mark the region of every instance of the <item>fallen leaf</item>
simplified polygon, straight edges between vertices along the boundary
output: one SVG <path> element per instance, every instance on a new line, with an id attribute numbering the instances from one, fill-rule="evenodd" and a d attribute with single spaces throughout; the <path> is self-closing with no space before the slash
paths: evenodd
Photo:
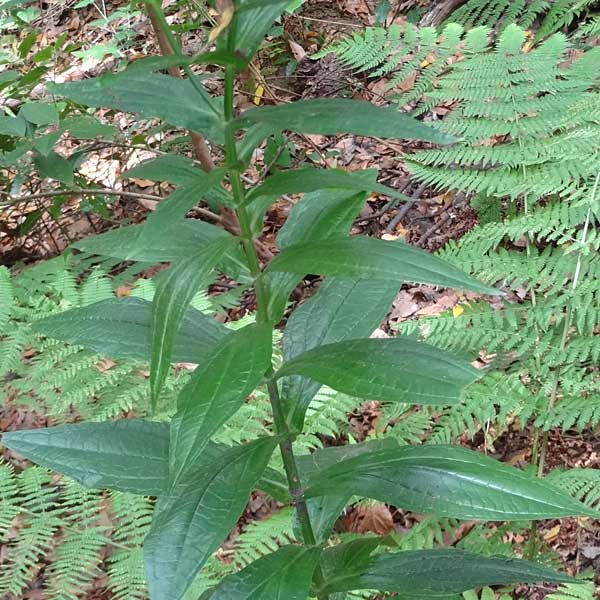
<path id="1" fill-rule="evenodd" d="M 380 535 L 387 535 L 394 530 L 394 523 L 392 515 L 389 509 L 385 504 L 380 503 L 360 505 L 345 518 L 345 525 L 348 532 L 365 534 L 371 532 Z"/>

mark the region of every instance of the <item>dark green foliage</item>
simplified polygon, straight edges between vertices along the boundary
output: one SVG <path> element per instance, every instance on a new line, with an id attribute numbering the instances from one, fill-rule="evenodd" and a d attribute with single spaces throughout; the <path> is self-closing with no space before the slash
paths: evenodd
<path id="1" fill-rule="evenodd" d="M 241 176 L 249 152 L 268 135 L 283 131 L 405 138 L 466 147 L 454 137 L 395 110 L 343 99 L 319 99 L 251 109 L 237 116 L 234 109 L 235 77 L 252 57 L 270 21 L 282 12 L 287 2 L 242 0 L 224 6 L 217 50 L 199 57 L 200 62 L 225 66 L 223 101 L 211 99 L 190 69 L 185 80 L 156 74 L 161 58 L 117 74 L 61 86 L 58 91 L 78 102 L 124 110 L 201 132 L 225 147 L 223 166 L 192 181 L 188 179 L 139 227 L 112 232 L 78 246 L 99 255 L 149 264 L 172 263 L 158 273 L 149 316 L 146 303 L 107 301 L 86 308 L 71 280 L 75 311 L 48 319 L 37 328 L 92 349 L 138 359 L 149 356 L 150 372 L 138 413 L 153 412 L 153 419 L 128 419 L 10 432 L 2 438 L 7 447 L 89 485 L 157 496 L 152 522 L 144 539 L 143 560 L 151 599 L 182 600 L 189 596 L 207 598 L 317 597 L 322 600 L 353 590 L 399 591 L 413 598 L 452 597 L 472 587 L 517 582 L 571 582 L 569 577 L 532 563 L 438 548 L 420 552 L 384 553 L 384 539 L 361 539 L 323 550 L 342 511 L 356 496 L 431 515 L 405 545 L 443 545 L 443 532 L 458 527 L 454 519 L 540 519 L 576 515 L 597 516 L 584 485 L 574 491 L 586 504 L 549 482 L 465 448 L 434 445 L 406 446 L 403 437 L 415 441 L 432 416 L 424 404 L 456 404 L 484 371 L 473 368 L 469 357 L 409 339 L 367 339 L 384 312 L 383 298 L 375 303 L 362 282 L 372 283 L 386 300 L 405 281 L 455 287 L 498 297 L 498 280 L 485 285 L 448 261 L 403 244 L 347 235 L 367 190 L 385 191 L 372 176 L 293 171 L 267 179 L 262 187 L 246 190 Z M 329 391 L 318 394 L 314 381 L 360 398 L 412 406 L 419 419 L 407 419 L 406 436 L 308 451 L 320 445 L 317 434 L 340 434 L 353 401 L 338 395 L 325 411 Z M 265 527 L 264 545 L 253 546 L 248 565 L 240 552 L 231 567 L 220 565 L 213 555 L 236 526 L 254 490 L 263 490 L 295 511 L 291 529 Z M 189 309 L 215 277 L 214 270 L 254 289 L 257 306 L 254 324 L 247 318 L 227 332 Z M 141 529 L 148 528 L 148 513 L 140 505 L 128 520 L 117 507 L 134 544 L 111 556 L 109 569 L 117 595 L 137 598 L 142 592 L 137 560 Z M 280 255 L 262 266 L 255 246 L 269 203 L 284 191 L 308 192 L 279 237 Z M 216 227 L 184 218 L 203 195 L 223 186 L 222 203 L 235 212 L 240 235 L 230 235 Z M 282 361 L 275 327 L 298 280 L 309 274 L 329 277 L 315 296 L 291 318 Z M 533 85 L 520 61 L 521 30 L 511 30 L 500 42 L 500 50 L 511 84 Z M 573 67 L 578 82 L 551 71 L 544 92 L 573 91 L 583 94 L 589 85 L 590 54 Z M 78 577 L 85 586 L 98 564 L 97 553 L 106 538 L 94 535 L 79 542 L 89 550 L 84 575 L 56 570 L 67 595 Z M 486 47 L 484 30 L 466 36 L 475 60 L 498 57 Z M 558 62 L 561 41 L 554 37 L 531 60 Z M 114 313 L 115 321 L 105 328 L 106 312 L 119 306 L 142 307 L 131 319 Z M 462 34 L 455 28 L 440 51 L 446 62 Z M 194 372 L 176 374 L 190 366 L 172 363 L 193 351 Z M 576 251 L 573 291 L 582 272 L 584 252 Z M 112 297 L 112 287 L 103 277 L 96 277 L 102 297 Z M 157 3 L 152 3 L 168 39 L 173 37 Z M 581 242 L 585 247 L 592 213 L 587 208 Z M 4 271 L 2 294 L 11 298 L 10 283 Z M 369 315 L 360 328 L 343 321 Z M 60 551 L 71 560 L 74 546 L 66 543 Z M 18 312 L 11 307 L 0 319 L 12 321 Z M 317 307 L 318 327 L 310 328 L 310 314 Z M 9 481 L 4 495 L 14 497 L 14 485 Z M 36 556 L 24 561 L 28 570 L 35 566 Z M 567 332 L 573 315 L 564 316 Z M 94 521 L 98 512 L 83 510 Z M 66 506 L 86 504 L 67 499 Z M 181 347 L 187 335 L 195 341 Z M 348 549 L 359 550 L 352 561 Z"/>

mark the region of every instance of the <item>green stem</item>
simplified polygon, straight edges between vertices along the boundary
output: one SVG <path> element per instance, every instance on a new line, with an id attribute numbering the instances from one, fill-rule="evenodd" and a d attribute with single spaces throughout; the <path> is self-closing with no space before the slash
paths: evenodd
<path id="1" fill-rule="evenodd" d="M 264 284 L 262 276 L 249 214 L 245 202 L 245 193 L 241 178 L 241 166 L 239 162 L 235 137 L 234 114 L 234 97 L 235 67 L 229 66 L 225 70 L 224 112 L 226 123 L 226 159 L 233 195 L 236 213 L 240 224 L 241 238 L 248 266 L 254 278 L 257 303 L 257 322 L 270 323 L 268 291 Z M 272 378 L 273 372 L 272 366 L 266 374 L 268 380 L 267 385 L 273 416 L 275 434 L 282 439 L 279 445 L 291 499 L 296 509 L 303 543 L 313 547 L 316 542 L 307 505 L 302 498 L 303 490 L 298 467 L 293 448 L 293 437 L 285 418 L 277 384 Z M 322 585 L 324 580 L 321 568 L 317 566 L 315 577 L 318 588 Z M 229 41 L 235 40 L 235 18 L 230 26 Z M 321 594 L 317 596 L 320 600 L 325 600 L 330 596 Z"/>

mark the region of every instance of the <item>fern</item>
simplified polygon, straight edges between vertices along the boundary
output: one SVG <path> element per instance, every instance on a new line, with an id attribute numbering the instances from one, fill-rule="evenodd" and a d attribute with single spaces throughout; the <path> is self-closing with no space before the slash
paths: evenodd
<path id="1" fill-rule="evenodd" d="M 371 78 L 387 77 L 386 92 L 400 86 L 409 88 L 404 92 L 390 97 L 401 105 L 420 101 L 423 95 L 432 88 L 437 77 L 447 69 L 451 58 L 455 56 L 463 46 L 463 27 L 456 24 L 449 24 L 439 34 L 433 27 L 419 28 L 408 23 L 404 28 L 394 25 L 388 29 L 380 28 L 367 28 L 364 32 L 355 34 L 325 48 L 313 57 L 317 58 L 333 52 L 342 63 L 357 73 L 368 72 Z"/>
<path id="2" fill-rule="evenodd" d="M 146 498 L 118 492 L 111 492 L 111 513 L 112 519 L 115 524 L 115 531 L 110 535 L 115 547 L 107 559 L 108 587 L 116 600 L 145 600 L 147 596 L 146 584 L 143 564 L 142 545 L 144 538 L 150 527 L 153 510 L 153 502 Z"/>
<path id="3" fill-rule="evenodd" d="M 600 470 L 589 468 L 574 468 L 567 471 L 557 470 L 552 471 L 548 474 L 547 478 L 560 488 L 561 488 L 579 500 L 592 507 L 597 507 L 600 503 Z"/>
<path id="4" fill-rule="evenodd" d="M 292 526 L 293 520 L 292 509 L 286 507 L 264 519 L 251 522 L 235 540 L 233 557 L 234 561 L 241 569 L 264 555 L 275 551 L 278 547 L 293 542 L 295 538 Z"/>
<path id="5" fill-rule="evenodd" d="M 593 600 L 597 598 L 596 592 L 596 588 L 593 582 L 586 581 L 582 580 L 582 582 L 565 584 L 561 585 L 557 591 L 547 596 L 546 595 L 546 600 Z"/>
<path id="6" fill-rule="evenodd" d="M 536 34 L 536 39 L 540 39 L 550 34 L 563 29 L 571 25 L 575 20 L 579 18 L 591 8 L 598 5 L 597 0 L 556 0 L 551 6 Z"/>
<path id="7" fill-rule="evenodd" d="M 485 195 L 516 198 L 522 196 L 537 198 L 551 194 L 573 194 L 599 166 L 597 143 L 598 125 L 589 121 L 583 107 L 597 101 L 596 94 L 586 91 L 594 85 L 600 63 L 600 54 L 595 50 L 589 51 L 569 68 L 564 67 L 562 61 L 567 48 L 566 37 L 556 33 L 531 52 L 522 52 L 526 32 L 516 26 L 509 26 L 501 35 L 493 52 L 478 54 L 454 65 L 451 71 L 440 79 L 438 88 L 428 93 L 426 102 L 431 106 L 441 103 L 455 103 L 455 109 L 440 125 L 445 131 L 463 139 L 461 143 L 444 149 L 416 152 L 406 164 L 416 178 L 440 189 L 456 189 Z"/>
<path id="8" fill-rule="evenodd" d="M 529 28 L 539 15 L 547 11 L 551 3 L 547 0 L 470 0 L 451 14 L 448 20 L 459 23 L 467 27 L 495 24 L 500 28 L 512 23 L 516 23 L 525 28 Z"/>

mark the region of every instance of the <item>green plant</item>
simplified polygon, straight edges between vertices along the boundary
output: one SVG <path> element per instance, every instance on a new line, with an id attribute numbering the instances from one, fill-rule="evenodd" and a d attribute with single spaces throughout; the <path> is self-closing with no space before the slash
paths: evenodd
<path id="1" fill-rule="evenodd" d="M 494 51 L 476 55 L 457 64 L 440 80 L 438 89 L 428 92 L 426 102 L 431 107 L 443 102 L 455 102 L 457 106 L 440 127 L 465 140 L 452 148 L 415 153 L 407 165 L 418 179 L 440 188 L 474 192 L 487 196 L 525 196 L 535 199 L 552 194 L 564 195 L 575 192 L 594 170 L 597 163 L 596 135 L 598 130 L 594 115 L 587 111 L 598 102 L 598 94 L 588 91 L 595 85 L 599 56 L 596 50 L 589 51 L 567 68 L 562 63 L 568 42 L 562 34 L 556 34 L 528 53 L 523 50 L 526 34 L 517 26 L 510 26 L 500 35 Z"/>
<path id="2" fill-rule="evenodd" d="M 448 21 L 460 23 L 466 27 L 470 27 L 479 25 L 505 27 L 512 24 L 516 24 L 526 29 L 532 28 L 536 21 L 542 19 L 537 29 L 535 39 L 538 40 L 564 29 L 571 25 L 575 20 L 580 19 L 591 9 L 598 5 L 597 0 L 556 0 L 552 2 L 545 0 L 520 0 L 516 1 L 502 0 L 469 0 L 449 16 Z"/>
<path id="3" fill-rule="evenodd" d="M 303 434 L 307 408 L 321 384 L 359 398 L 424 405 L 458 403 L 464 388 L 483 375 L 465 359 L 408 338 L 367 339 L 383 318 L 401 281 L 456 287 L 497 296 L 497 288 L 485 286 L 439 258 L 404 244 L 347 235 L 370 189 L 397 197 L 397 192 L 375 182 L 374 174 L 306 169 L 282 171 L 245 190 L 241 176 L 255 145 L 285 129 L 323 135 L 350 132 L 360 135 L 411 138 L 446 144 L 454 140 L 395 110 L 347 100 L 309 100 L 281 106 L 260 107 L 235 115 L 234 90 L 236 73 L 245 68 L 271 24 L 289 2 L 244 0 L 224 4 L 216 50 L 188 60 L 172 41 L 176 56 L 131 67 L 124 72 L 56 87 L 55 92 L 80 103 L 131 111 L 198 132 L 224 147 L 225 161 L 211 172 L 199 171 L 160 205 L 143 226 L 122 228 L 78 245 L 102 255 L 151 263 L 171 262 L 170 268 L 159 273 L 151 306 L 132 298 L 113 298 L 51 316 L 35 324 L 38 332 L 118 358 L 147 358 L 150 363 L 150 395 L 152 411 L 159 405 L 173 363 L 192 362 L 198 365 L 179 394 L 169 420 L 131 419 L 77 424 L 3 434 L 4 445 L 89 487 L 158 497 L 151 526 L 144 542 L 144 560 L 151 598 L 167 600 L 184 598 L 198 571 L 224 541 L 242 513 L 251 490 L 260 489 L 294 508 L 294 542 L 268 553 L 203 592 L 202 598 L 332 598 L 357 589 L 399 592 L 410 598 L 457 597 L 464 591 L 484 585 L 534 581 L 571 582 L 569 578 L 532 562 L 485 556 L 454 548 L 383 553 L 386 538 L 364 537 L 329 546 L 333 524 L 354 495 L 441 517 L 484 520 L 537 519 L 577 514 L 594 516 L 598 513 L 547 482 L 469 450 L 454 446 L 403 446 L 390 439 L 333 447 L 299 455 L 295 440 Z M 228 331 L 208 316 L 189 310 L 189 304 L 214 269 L 252 284 L 257 300 L 256 323 Z M 214 441 L 258 386 L 266 386 L 270 407 L 269 421 L 257 437 L 229 445 Z M 297 203 L 277 238 L 280 254 L 261 268 L 255 243 L 267 208 L 282 193 L 316 192 Z M 183 218 L 202 196 L 226 181 L 220 196 L 239 218 L 239 237 L 206 223 Z M 292 312 L 283 331 L 283 364 L 273 364 L 272 334 L 298 281 L 307 273 L 326 276 L 317 293 Z M 224 98 L 212 99 L 189 68 L 187 80 L 156 74 L 156 68 L 192 62 L 224 65 Z M 173 39 L 163 20 L 164 34 Z"/>
<path id="4" fill-rule="evenodd" d="M 370 78 L 386 77 L 389 81 L 386 86 L 387 92 L 402 84 L 410 83 L 405 92 L 387 95 L 401 106 L 413 103 L 417 105 L 417 112 L 422 112 L 421 101 L 424 94 L 432 89 L 437 78 L 449 68 L 449 61 L 465 46 L 466 52 L 479 52 L 485 45 L 487 32 L 472 33 L 463 40 L 464 28 L 457 24 L 449 24 L 439 32 L 434 27 L 419 27 L 408 23 L 402 27 L 394 24 L 388 28 L 378 27 L 368 28 L 349 37 L 327 46 L 313 57 L 319 58 L 331 53 L 336 54 L 340 61 L 357 73 L 367 72 Z"/>

